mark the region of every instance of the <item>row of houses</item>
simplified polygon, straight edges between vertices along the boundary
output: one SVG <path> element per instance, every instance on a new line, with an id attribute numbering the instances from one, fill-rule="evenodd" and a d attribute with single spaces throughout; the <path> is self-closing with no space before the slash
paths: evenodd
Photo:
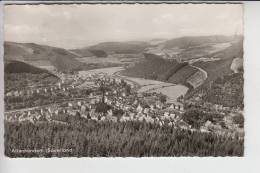
<path id="1" fill-rule="evenodd" d="M 74 89 L 75 87 L 74 85 L 70 86 L 61 85 L 61 83 L 57 83 L 59 84 L 56 86 L 54 86 L 56 85 L 47 87 L 31 89 L 18 90 L 10 91 L 5 94 L 6 97 L 17 97 L 30 96 L 34 94 L 38 94 L 51 93 L 57 91 L 65 91 L 63 92 L 70 90 L 70 89 Z"/>

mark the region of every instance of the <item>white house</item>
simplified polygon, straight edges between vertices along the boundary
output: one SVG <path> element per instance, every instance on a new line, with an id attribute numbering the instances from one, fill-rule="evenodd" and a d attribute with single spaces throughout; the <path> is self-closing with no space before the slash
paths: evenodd
<path id="1" fill-rule="evenodd" d="M 173 113 L 171 113 L 170 116 L 170 118 L 174 119 L 175 118 L 175 114 Z"/>
<path id="2" fill-rule="evenodd" d="M 69 102 L 68 105 L 70 107 L 74 106 L 72 104 L 72 103 Z"/>
<path id="3" fill-rule="evenodd" d="M 140 113 L 140 111 L 141 113 L 143 109 L 141 105 L 139 104 L 137 108 L 136 107 L 136 111 Z"/>
<path id="4" fill-rule="evenodd" d="M 59 113 L 58 109 L 57 111 L 56 109 L 54 113 L 56 114 L 54 115 L 56 115 L 60 114 Z"/>
<path id="5" fill-rule="evenodd" d="M 108 115 L 109 116 L 113 116 L 113 112 L 111 108 L 110 110 L 107 111 Z"/>
<path id="6" fill-rule="evenodd" d="M 82 105 L 81 108 L 81 112 L 85 112 L 86 110 L 86 106 Z"/>
<path id="7" fill-rule="evenodd" d="M 171 104 L 172 105 L 168 108 L 173 109 L 175 108 L 175 105 Z"/>
<path id="8" fill-rule="evenodd" d="M 144 112 L 146 115 L 149 111 L 149 109 L 147 108 L 146 109 L 145 107 Z"/>

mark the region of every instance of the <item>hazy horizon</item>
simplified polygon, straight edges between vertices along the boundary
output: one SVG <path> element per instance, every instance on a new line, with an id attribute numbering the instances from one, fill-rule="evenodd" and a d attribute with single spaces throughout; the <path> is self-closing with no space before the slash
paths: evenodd
<path id="1" fill-rule="evenodd" d="M 147 5 L 90 5 L 86 4 L 82 5 L 77 5 L 15 5 L 5 6 L 4 25 L 4 40 L 9 41 L 23 43 L 33 43 L 58 47 L 69 49 L 85 47 L 102 42 L 141 41 L 146 41 L 154 39 L 171 39 L 186 36 L 197 36 L 220 35 L 231 36 L 235 34 L 243 35 L 243 4 L 167 4 L 156 5 L 151 4 Z"/>
<path id="2" fill-rule="evenodd" d="M 167 40 L 176 39 L 184 37 L 195 37 L 212 36 L 225 36 L 229 37 L 229 36 L 231 37 L 235 35 L 203 35 L 191 36 L 187 35 L 187 36 L 176 37 L 172 38 L 155 38 L 140 40 L 133 40 L 117 41 L 118 40 L 110 41 L 104 41 L 89 43 L 89 44 L 73 48 L 69 48 L 58 46 L 52 45 L 45 43 L 29 42 L 20 42 L 16 41 L 6 40 L 3 42 L 11 42 L 16 43 L 27 44 L 32 43 L 45 46 L 49 46 L 53 47 L 62 48 L 69 50 L 85 48 L 87 47 L 96 45 L 101 43 L 116 42 L 147 42 L 158 39 L 162 39 Z M 242 34 L 238 34 L 237 36 L 243 36 Z"/>

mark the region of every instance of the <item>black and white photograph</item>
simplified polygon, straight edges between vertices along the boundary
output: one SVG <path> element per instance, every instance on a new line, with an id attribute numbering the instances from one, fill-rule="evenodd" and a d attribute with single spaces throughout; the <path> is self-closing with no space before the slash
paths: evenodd
<path id="1" fill-rule="evenodd" d="M 93 157 L 231 157 L 244 157 L 244 138 L 246 137 L 244 129 L 244 66 L 243 3 L 214 4 L 80 4 L 5 4 L 3 8 L 4 58 L 4 134 L 4 155 L 10 158 Z"/>

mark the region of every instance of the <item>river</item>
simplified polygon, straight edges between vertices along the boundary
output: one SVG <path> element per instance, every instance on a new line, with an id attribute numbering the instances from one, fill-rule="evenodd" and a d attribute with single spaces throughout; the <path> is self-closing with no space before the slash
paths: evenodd
<path id="1" fill-rule="evenodd" d="M 139 84 L 139 88 L 138 92 L 154 92 L 161 93 L 167 96 L 167 102 L 174 103 L 178 104 L 177 99 L 179 96 L 184 95 L 185 95 L 188 90 L 188 88 L 187 87 L 183 85 L 170 83 L 159 81 L 141 78 L 123 76 L 118 73 L 123 70 L 125 69 L 122 67 L 111 67 L 109 68 L 96 69 L 87 71 L 82 71 L 81 70 L 80 75 L 92 74 L 97 73 L 105 73 L 112 76 L 116 76 L 124 79 L 135 84 Z"/>

